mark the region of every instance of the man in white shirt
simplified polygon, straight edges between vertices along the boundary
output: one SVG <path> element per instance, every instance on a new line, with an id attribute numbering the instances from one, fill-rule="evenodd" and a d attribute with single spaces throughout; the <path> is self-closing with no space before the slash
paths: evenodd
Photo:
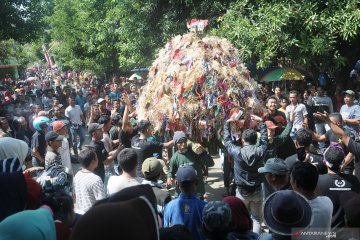
<path id="1" fill-rule="evenodd" d="M 98 164 L 97 156 L 94 150 L 90 148 L 86 148 L 80 152 L 79 156 L 79 160 L 82 166 L 82 169 L 78 171 L 74 178 L 75 204 L 75 212 L 82 215 L 86 213 L 96 201 L 100 200 L 106 197 L 105 187 L 100 177 L 93 173 Z"/>
<path id="2" fill-rule="evenodd" d="M 303 195 L 308 200 L 312 210 L 312 221 L 309 227 L 319 229 L 323 229 L 322 231 L 326 232 L 330 232 L 331 226 L 331 222 L 333 210 L 333 204 L 330 198 L 326 196 L 318 196 L 315 192 L 318 180 L 319 175 L 315 166 L 308 162 L 303 162 L 299 161 L 294 164 L 292 169 L 291 176 L 291 185 L 293 190 Z"/>
<path id="3" fill-rule="evenodd" d="M 83 123 L 85 123 L 85 119 L 82 111 L 79 105 L 75 105 L 75 98 L 73 97 L 69 97 L 69 105 L 65 110 L 65 116 L 69 119 L 71 126 L 70 131 L 72 136 L 72 140 L 73 150 L 76 157 L 78 154 L 78 149 L 80 149 L 80 151 L 84 140 L 84 132 Z M 79 141 L 77 140 L 77 136 L 79 136 Z"/>
<path id="4" fill-rule="evenodd" d="M 122 171 L 122 175 L 118 176 L 111 176 L 109 179 L 107 187 L 108 194 L 112 194 L 117 192 L 125 188 L 132 186 L 139 185 L 143 180 L 142 178 L 138 177 L 137 177 L 136 173 L 137 159 L 137 155 L 135 150 L 130 148 L 125 148 L 119 153 L 117 157 L 119 164 L 119 169 L 120 167 Z M 120 173 L 120 169 L 119 170 Z"/>
<path id="5" fill-rule="evenodd" d="M 345 91 L 344 102 L 345 104 L 341 107 L 340 112 L 342 116 L 344 125 L 344 128 L 352 133 L 357 137 L 359 134 L 360 114 L 360 106 L 355 104 L 354 103 L 355 96 L 355 92 L 351 90 L 347 90 Z"/>
<path id="6" fill-rule="evenodd" d="M 69 143 L 67 139 L 67 129 L 66 124 L 62 121 L 55 121 L 53 124 L 53 131 L 63 136 L 62 144 L 58 151 L 61 157 L 62 163 L 62 165 L 68 169 L 69 170 L 69 174 L 73 175 L 73 171 L 71 161 L 70 152 Z"/>
<path id="7" fill-rule="evenodd" d="M 308 114 L 305 105 L 298 102 L 298 92 L 296 91 L 290 91 L 289 95 L 290 105 L 287 106 L 285 114 L 288 122 L 290 121 L 290 118 L 291 114 L 294 114 L 294 118 L 292 130 L 290 134 L 291 138 L 295 141 L 295 135 L 297 131 L 305 126 L 307 126 L 308 120 L 307 116 Z"/>

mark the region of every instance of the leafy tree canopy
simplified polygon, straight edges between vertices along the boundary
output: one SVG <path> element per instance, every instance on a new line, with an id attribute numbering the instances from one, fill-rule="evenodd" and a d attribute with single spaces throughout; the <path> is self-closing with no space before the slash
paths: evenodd
<path id="1" fill-rule="evenodd" d="M 219 19 L 220 28 L 212 30 L 214 34 L 228 38 L 241 50 L 241 54 L 244 60 L 256 63 L 258 67 L 267 67 L 271 65 L 277 65 L 286 59 L 288 65 L 299 66 L 299 65 L 319 71 L 333 72 L 347 64 L 353 65 L 353 62 L 347 62 L 345 50 L 354 41 L 359 38 L 360 14 L 360 2 L 356 0 L 341 1 L 333 0 L 306 1 L 283 0 L 243 0 L 234 2 L 225 15 Z"/>
<path id="2" fill-rule="evenodd" d="M 46 0 L 2 0 L 0 3 L 0 40 L 4 40 L 13 39 L 22 43 L 27 43 L 39 38 L 39 34 L 41 34 L 46 26 L 46 22 L 44 17 L 51 15 L 52 1 Z"/>
<path id="3" fill-rule="evenodd" d="M 55 0 L 54 13 L 51 18 L 52 28 L 51 34 L 54 41 L 59 42 L 58 47 L 54 48 L 57 58 L 63 65 L 67 65 L 76 69 L 87 68 L 97 71 L 110 73 L 120 71 L 127 71 L 137 66 L 150 65 L 158 48 L 164 45 L 167 40 L 177 34 L 181 34 L 187 31 L 185 21 L 194 18 L 208 18 L 214 27 L 217 23 L 216 19 L 224 13 L 231 1 L 209 0 L 202 1 L 198 0 L 189 0 L 173 1 L 155 0 L 151 1 L 129 0 L 116 1 L 110 0 Z"/>

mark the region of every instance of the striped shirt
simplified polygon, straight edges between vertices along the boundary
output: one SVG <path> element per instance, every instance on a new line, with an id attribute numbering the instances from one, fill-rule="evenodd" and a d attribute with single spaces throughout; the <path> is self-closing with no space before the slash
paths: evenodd
<path id="1" fill-rule="evenodd" d="M 62 167 L 62 161 L 61 156 L 58 152 L 54 150 L 50 147 L 48 147 L 48 150 L 45 156 L 45 169 L 48 169 L 50 166 L 55 165 L 61 165 Z"/>
<path id="2" fill-rule="evenodd" d="M 76 203 L 75 204 L 75 212 L 79 214 L 85 214 L 96 201 L 102 199 L 106 197 L 105 188 L 103 183 L 100 177 L 91 172 L 84 172 L 81 170 L 77 172 L 74 178 L 74 186 Z"/>

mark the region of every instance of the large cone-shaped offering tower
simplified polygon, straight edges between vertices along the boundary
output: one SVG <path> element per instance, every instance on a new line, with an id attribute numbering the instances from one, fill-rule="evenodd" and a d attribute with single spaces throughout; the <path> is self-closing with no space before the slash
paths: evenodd
<path id="1" fill-rule="evenodd" d="M 160 126 L 166 118 L 170 123 L 180 119 L 185 126 L 195 119 L 215 122 L 220 126 L 226 118 L 228 110 L 234 107 L 242 107 L 246 109 L 256 109 L 260 108 L 260 104 L 256 96 L 257 83 L 251 79 L 248 71 L 244 65 L 238 58 L 238 50 L 234 48 L 228 40 L 212 36 L 199 37 L 198 34 L 192 32 L 181 36 L 179 35 L 168 41 L 164 48 L 160 50 L 157 58 L 150 69 L 147 82 L 140 95 L 137 109 L 139 119 L 148 119 L 156 126 Z"/>

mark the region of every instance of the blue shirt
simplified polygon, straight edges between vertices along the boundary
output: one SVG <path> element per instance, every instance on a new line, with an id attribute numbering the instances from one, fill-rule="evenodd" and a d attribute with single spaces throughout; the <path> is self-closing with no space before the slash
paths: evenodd
<path id="1" fill-rule="evenodd" d="M 109 96 L 112 101 L 120 99 L 121 96 L 119 92 L 117 91 L 115 92 L 111 92 L 110 91 Z"/>
<path id="2" fill-rule="evenodd" d="M 78 104 L 83 112 L 84 112 L 84 106 L 86 102 L 86 100 L 83 96 L 77 95 L 76 94 L 75 102 L 77 106 Z"/>
<path id="3" fill-rule="evenodd" d="M 350 107 L 345 104 L 341 107 L 340 112 L 340 113 L 343 119 L 353 119 L 360 120 L 360 106 L 353 104 L 355 105 L 350 106 Z M 346 129 L 353 133 L 356 137 L 358 135 L 359 131 L 359 124 L 351 124 L 348 123 L 344 124 L 344 129 Z"/>
<path id="4" fill-rule="evenodd" d="M 205 240 L 206 238 L 202 232 L 203 207 L 208 203 L 200 199 L 193 194 L 189 195 L 189 194 L 180 193 L 179 197 L 171 201 L 165 206 L 164 213 L 164 227 L 170 227 L 177 224 L 181 224 L 186 226 L 189 230 L 194 238 L 200 240 Z"/>

